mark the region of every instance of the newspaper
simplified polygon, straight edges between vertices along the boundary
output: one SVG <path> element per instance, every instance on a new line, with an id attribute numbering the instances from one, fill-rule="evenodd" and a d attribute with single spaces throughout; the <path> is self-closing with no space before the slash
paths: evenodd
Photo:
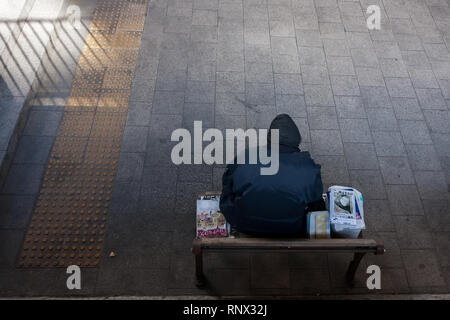
<path id="1" fill-rule="evenodd" d="M 357 190 L 351 187 L 333 186 L 329 188 L 327 193 L 330 216 L 330 223 L 334 232 L 350 235 L 353 237 L 358 234 L 360 230 L 365 229 L 362 194 Z"/>

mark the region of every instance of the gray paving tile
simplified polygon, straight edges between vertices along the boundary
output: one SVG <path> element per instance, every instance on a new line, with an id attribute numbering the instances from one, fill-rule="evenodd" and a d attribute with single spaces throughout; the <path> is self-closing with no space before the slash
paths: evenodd
<path id="1" fill-rule="evenodd" d="M 274 88 L 273 84 L 250 83 L 246 82 L 246 102 L 250 104 L 263 105 L 275 105 L 275 97 Z"/>
<path id="2" fill-rule="evenodd" d="M 393 110 L 389 109 L 379 109 L 373 108 L 371 109 L 367 109 L 366 111 L 370 128 L 373 131 L 398 131 L 398 127 L 396 118 Z"/>
<path id="3" fill-rule="evenodd" d="M 300 69 L 299 60 L 297 55 L 293 56 L 289 55 L 274 55 L 273 58 L 273 69 L 275 73 L 291 73 L 296 74 L 300 73 Z"/>
<path id="4" fill-rule="evenodd" d="M 347 168 L 346 160 L 344 156 L 315 156 L 314 159 L 315 162 L 321 165 L 321 174 L 322 180 L 324 184 L 324 189 L 327 189 L 327 185 L 348 185 L 350 182 L 349 174 Z"/>
<path id="5" fill-rule="evenodd" d="M 431 170 L 438 171 L 442 169 L 440 163 L 439 158 L 435 150 L 434 146 L 430 145 L 406 145 L 406 150 L 408 155 L 408 159 L 412 170 L 416 171 L 417 170 Z"/>
<path id="6" fill-rule="evenodd" d="M 437 257 L 441 267 L 448 268 L 450 265 L 450 257 L 448 253 L 449 251 L 450 253 L 450 243 L 449 239 L 448 234 L 442 234 L 437 233 L 433 234 L 434 243 L 436 244 Z"/>
<path id="7" fill-rule="evenodd" d="M 431 60 L 444 60 L 449 61 L 450 59 L 450 54 L 445 44 L 443 43 L 425 43 L 424 46 L 425 51 L 430 59 Z"/>
<path id="8" fill-rule="evenodd" d="M 311 129 L 321 129 L 328 130 L 332 129 L 335 130 L 339 130 L 339 125 L 337 120 L 337 116 L 335 107 L 308 107 L 307 109 L 308 117 L 308 121 Z"/>
<path id="9" fill-rule="evenodd" d="M 217 0 L 194 0 L 193 3 L 193 8 L 198 9 L 217 10 L 219 7 L 219 1 Z"/>
<path id="10" fill-rule="evenodd" d="M 299 60 L 301 65 L 326 65 L 325 55 L 324 52 L 323 48 L 311 47 L 299 47 L 298 50 Z"/>
<path id="11" fill-rule="evenodd" d="M 409 144 L 433 144 L 427 127 L 424 121 L 415 121 L 399 120 L 398 123 L 403 139 L 404 143 Z"/>
<path id="12" fill-rule="evenodd" d="M 276 94 L 283 94 L 304 95 L 303 88 L 302 77 L 298 74 L 274 74 L 273 77 L 275 81 L 275 90 Z"/>
<path id="13" fill-rule="evenodd" d="M 389 93 L 391 97 L 405 97 L 414 98 L 416 97 L 415 92 L 412 86 L 411 80 L 408 78 L 385 78 L 386 87 L 388 88 Z"/>
<path id="14" fill-rule="evenodd" d="M 149 125 L 152 109 L 152 104 L 143 103 L 139 102 L 131 102 L 128 108 L 126 125 L 133 126 L 144 126 Z"/>
<path id="15" fill-rule="evenodd" d="M 192 16 L 192 7 L 183 7 L 169 4 L 167 8 L 167 16 L 175 16 L 188 17 Z"/>
<path id="16" fill-rule="evenodd" d="M 293 19 L 272 19 L 269 21 L 270 31 L 270 36 L 290 37 L 294 37 L 296 33 L 295 31 Z"/>
<path id="17" fill-rule="evenodd" d="M 384 79 L 380 69 L 376 68 L 374 68 L 356 67 L 356 73 L 358 81 L 361 86 L 371 86 L 375 87 L 377 86 L 384 87 L 385 85 Z"/>
<path id="18" fill-rule="evenodd" d="M 394 222 L 390 212 L 388 203 L 384 200 L 378 200 L 364 199 L 364 218 L 369 230 L 377 232 L 395 232 Z"/>
<path id="19" fill-rule="evenodd" d="M 191 63 L 188 67 L 188 80 L 203 81 L 215 81 L 216 66 L 216 62 L 193 62 L 195 63 Z"/>
<path id="20" fill-rule="evenodd" d="M 411 78 L 414 87 L 417 88 L 439 88 L 439 84 L 436 79 L 432 70 L 428 70 L 409 68 L 409 74 Z"/>
<path id="21" fill-rule="evenodd" d="M 251 262 L 251 280 L 250 284 L 252 288 L 289 288 L 290 286 L 288 258 L 288 254 L 276 254 L 270 255 L 261 253 L 259 254 L 253 254 L 250 256 Z M 274 273 L 279 275 L 274 277 L 271 280 L 267 281 L 267 276 Z"/>
<path id="22" fill-rule="evenodd" d="M 423 111 L 426 121 L 431 128 L 431 132 L 442 133 L 450 133 L 450 111 L 436 110 L 425 110 Z"/>
<path id="23" fill-rule="evenodd" d="M 158 76 L 156 82 L 156 90 L 184 91 L 186 86 L 187 70 L 180 70 L 158 70 Z M 153 93 L 154 92 L 146 90 L 147 93 L 142 95 L 138 95 L 140 101 L 148 102 Z"/>
<path id="24" fill-rule="evenodd" d="M 328 85 L 330 85 L 330 81 L 328 73 L 328 69 L 324 66 L 316 65 L 304 65 L 301 67 L 303 83 L 307 84 Z"/>
<path id="25" fill-rule="evenodd" d="M 187 33 L 187 35 L 190 31 L 192 20 L 193 20 L 191 16 L 187 17 L 173 16 L 171 16 L 166 18 L 164 26 L 164 32 L 167 33 Z"/>
<path id="26" fill-rule="evenodd" d="M 245 48 L 245 61 L 251 63 L 272 63 L 272 54 L 271 49 L 266 47 L 256 46 L 247 45 Z"/>
<path id="27" fill-rule="evenodd" d="M 340 40 L 328 39 L 323 39 L 323 44 L 325 52 L 327 58 L 332 56 L 349 57 L 351 56 L 350 51 L 345 41 Z"/>
<path id="28" fill-rule="evenodd" d="M 327 276 L 328 268 L 322 269 L 318 268 L 314 269 L 296 269 L 291 268 L 289 276 L 290 282 L 291 294 L 297 295 L 314 294 L 318 295 L 325 294 L 331 292 L 330 278 Z"/>
<path id="29" fill-rule="evenodd" d="M 377 57 L 380 58 L 401 59 L 401 53 L 397 43 L 396 42 L 386 41 L 374 41 L 373 45 L 374 45 L 375 52 Z"/>
<path id="30" fill-rule="evenodd" d="M 275 106 L 269 105 L 259 105 L 256 107 L 248 110 L 247 118 L 246 120 L 246 124 L 248 128 L 264 129 L 268 129 L 273 119 L 279 114 Z M 306 107 L 304 112 L 306 113 Z M 294 114 L 289 114 L 292 116 Z"/>
<path id="31" fill-rule="evenodd" d="M 47 136 L 56 136 L 57 131 L 62 117 L 62 112 L 44 111 L 31 111 L 28 118 L 27 123 L 24 130 L 24 135 Z"/>
<path id="32" fill-rule="evenodd" d="M 366 108 L 388 108 L 392 107 L 392 103 L 385 87 L 367 87 L 361 86 L 360 91 L 361 89 L 361 94 L 364 104 Z"/>
<path id="33" fill-rule="evenodd" d="M 311 141 L 310 136 L 310 129 L 308 121 L 306 118 L 294 117 L 293 119 L 295 123 L 299 129 L 302 138 L 302 142 L 304 143 L 308 143 Z M 303 151 L 307 151 L 306 146 L 302 146 L 305 150 Z"/>
<path id="34" fill-rule="evenodd" d="M 442 91 L 442 93 L 445 99 L 450 99 L 450 80 L 438 80 L 440 86 Z"/>
<path id="35" fill-rule="evenodd" d="M 192 25 L 214 26 L 218 25 L 217 24 L 217 11 L 215 10 L 199 10 L 195 9 L 193 10 L 192 21 Z"/>
<path id="36" fill-rule="evenodd" d="M 382 174 L 384 180 L 386 184 L 415 184 L 414 178 L 408 162 L 406 157 L 379 157 L 379 161 Z"/>
<path id="37" fill-rule="evenodd" d="M 305 95 L 305 99 L 308 106 L 333 106 L 335 105 L 332 91 L 330 86 L 324 85 L 326 86 L 320 85 L 306 85 L 305 83 L 304 87 Z"/>
<path id="38" fill-rule="evenodd" d="M 380 67 L 385 78 L 386 77 L 408 77 L 409 75 L 405 65 L 404 65 L 402 60 L 394 59 L 379 59 L 379 61 Z"/>
<path id="39" fill-rule="evenodd" d="M 241 115 L 224 115 L 216 114 L 215 117 L 215 127 L 223 131 L 224 136 L 225 138 L 225 134 L 224 130 L 229 129 L 246 129 L 246 117 Z M 259 108 L 255 110 L 263 109 L 259 106 L 259 107 Z"/>
<path id="40" fill-rule="evenodd" d="M 374 52 L 373 49 L 369 49 L 363 48 L 365 49 L 352 49 L 350 50 L 355 67 L 362 67 L 369 68 L 367 67 L 376 68 L 378 67 L 378 61 L 377 57 Z"/>
<path id="41" fill-rule="evenodd" d="M 404 148 L 402 137 L 399 132 L 383 131 L 373 131 L 372 134 L 376 150 L 378 156 L 406 156 L 405 146 Z"/>
<path id="42" fill-rule="evenodd" d="M 242 115 L 246 115 L 246 106 L 245 95 L 241 93 L 216 93 L 216 113 L 219 114 Z"/>
<path id="43" fill-rule="evenodd" d="M 361 143 L 344 143 L 344 147 L 348 168 L 351 169 L 374 170 L 378 170 L 378 162 L 376 152 L 373 144 Z"/>
<path id="44" fill-rule="evenodd" d="M 95 295 L 105 295 L 112 291 L 122 295 L 162 295 L 166 294 L 166 285 L 168 282 L 169 270 L 165 269 L 132 268 L 124 272 L 124 269 L 118 268 L 105 268 L 103 272 L 99 274 L 95 291 Z M 111 282 L 111 279 L 117 279 L 117 281 Z"/>
<path id="45" fill-rule="evenodd" d="M 319 22 L 319 29 L 321 33 L 321 37 L 324 39 L 340 39 L 344 40 L 345 38 L 345 33 L 344 24 L 340 23 Z"/>
<path id="46" fill-rule="evenodd" d="M 425 110 L 426 109 L 430 109 L 447 110 L 447 105 L 440 89 L 416 89 L 416 93 L 420 103 L 421 108 Z"/>
<path id="47" fill-rule="evenodd" d="M 447 182 L 445 176 L 442 171 L 415 171 L 414 175 L 419 192 L 422 199 L 433 199 L 438 200 L 445 199 L 449 199 L 449 190 Z"/>
<path id="48" fill-rule="evenodd" d="M 324 7 L 318 6 L 316 9 L 317 14 L 319 23 L 320 22 L 334 22 L 336 23 L 341 22 L 340 12 L 333 7 Z"/>
<path id="49" fill-rule="evenodd" d="M 448 134 L 432 133 L 431 136 L 432 139 L 435 147 L 436 152 L 438 153 L 440 157 L 450 157 L 450 135 Z"/>
<path id="50" fill-rule="evenodd" d="M 317 30 L 306 30 L 297 29 L 295 32 L 297 40 L 297 45 L 303 47 L 322 47 L 322 41 L 320 37 L 320 32 Z"/>
<path id="51" fill-rule="evenodd" d="M 183 108 L 185 93 L 182 91 L 161 91 L 157 90 L 155 92 L 153 100 L 152 113 L 157 114 L 180 114 L 183 112 Z"/>
<path id="52" fill-rule="evenodd" d="M 238 72 L 216 72 L 216 92 L 230 92 L 245 93 L 245 74 Z"/>
<path id="53" fill-rule="evenodd" d="M 211 81 L 187 81 L 187 89 L 185 99 L 186 102 L 211 103 L 213 103 L 215 98 L 215 82 Z"/>
<path id="54" fill-rule="evenodd" d="M 278 37 L 272 36 L 271 39 L 271 45 L 273 54 L 280 55 L 289 55 L 293 56 L 297 55 L 297 48 L 296 41 L 295 37 Z"/>
<path id="55" fill-rule="evenodd" d="M 367 117 L 361 97 L 355 96 L 335 96 L 334 98 L 335 100 L 337 113 L 339 118 L 345 118 L 354 119 L 363 118 L 367 118 Z"/>
<path id="56" fill-rule="evenodd" d="M 305 98 L 301 95 L 287 95 L 276 95 L 276 109 L 278 113 L 286 113 L 293 117 L 307 117 Z"/>
<path id="57" fill-rule="evenodd" d="M 214 104 L 189 103 L 185 103 L 183 113 L 183 127 L 193 132 L 194 121 L 202 121 L 203 128 L 214 128 Z"/>
<path id="58" fill-rule="evenodd" d="M 425 199 L 422 200 L 423 206 L 427 220 L 431 230 L 435 232 L 437 231 L 442 232 L 440 231 L 449 232 L 450 230 L 450 217 L 447 213 L 450 208 L 450 201 L 441 199 L 439 200 L 429 200 Z"/>
<path id="59" fill-rule="evenodd" d="M 46 164 L 54 139 L 53 137 L 41 136 L 22 136 L 19 141 L 13 161 L 13 163 L 20 164 L 24 164 L 28 163 L 33 164 Z"/>
<path id="60" fill-rule="evenodd" d="M 135 182 L 139 182 L 141 179 L 144 165 L 145 153 L 130 153 L 122 152 L 120 155 L 118 170 L 116 176 L 117 181 L 121 181 L 130 183 Z"/>
<path id="61" fill-rule="evenodd" d="M 349 31 L 356 34 L 357 33 L 367 33 L 368 40 L 366 41 L 370 42 L 370 37 L 368 33 L 367 24 L 366 20 L 362 17 L 357 17 L 344 15 L 342 18 L 343 23 L 345 28 L 345 31 Z M 352 43 L 352 47 L 356 45 Z M 356 42 L 357 44 L 357 41 L 353 41 Z"/>
<path id="62" fill-rule="evenodd" d="M 395 36 L 397 40 L 399 48 L 403 51 L 410 50 L 418 51 L 423 50 L 423 48 L 421 40 L 418 36 L 410 34 L 411 35 L 405 34 L 398 34 Z"/>
<path id="63" fill-rule="evenodd" d="M 31 217 L 33 207 L 35 200 L 35 196 L 26 196 L 4 195 L 0 195 L 0 206 L 2 209 L 2 213 L 0 216 L 0 228 L 15 229 L 24 229 L 27 227 Z"/>
<path id="64" fill-rule="evenodd" d="M 412 216 L 419 215 L 424 215 L 424 210 L 416 185 L 387 185 L 387 191 L 392 215 Z"/>
<path id="65" fill-rule="evenodd" d="M 218 30 L 217 26 L 205 26 L 193 25 L 191 29 L 191 40 L 194 41 L 205 42 L 209 42 L 216 43 L 218 40 Z"/>
<path id="66" fill-rule="evenodd" d="M 37 164 L 15 164 L 10 167 L 7 178 L 3 186 L 3 192 L 9 194 L 25 195 L 29 195 L 36 194 L 39 190 L 40 185 L 43 173 L 44 173 L 44 166 Z"/>
<path id="67" fill-rule="evenodd" d="M 122 143 L 121 146 L 121 152 L 146 152 L 147 141 L 148 131 L 148 127 L 142 126 L 126 126 L 124 130 Z"/>
<path id="68" fill-rule="evenodd" d="M 246 63 L 245 66 L 246 81 L 249 82 L 273 83 L 273 77 L 272 64 L 270 63 Z"/>
<path id="69" fill-rule="evenodd" d="M 428 58 L 425 53 L 424 51 L 403 51 L 401 52 L 403 59 L 404 63 L 408 66 L 413 66 L 417 68 L 424 69 L 431 69 L 431 65 Z"/>
<path id="70" fill-rule="evenodd" d="M 418 102 L 417 99 L 409 98 L 393 98 L 392 103 L 396 118 L 399 120 L 424 120 L 423 114 Z M 416 92 L 417 94 L 417 89 Z"/>
<path id="71" fill-rule="evenodd" d="M 317 16 L 306 12 L 301 12 L 294 15 L 294 24 L 296 29 L 307 30 L 319 30 L 319 26 Z"/>
<path id="72" fill-rule="evenodd" d="M 339 119 L 339 121 L 343 142 L 350 142 L 371 143 L 372 139 L 368 121 L 365 119 Z"/>
<path id="73" fill-rule="evenodd" d="M 344 155 L 343 146 L 340 136 L 340 132 L 337 130 L 311 130 L 311 136 L 313 155 Z"/>
<path id="74" fill-rule="evenodd" d="M 403 259 L 408 278 L 408 282 L 411 287 L 445 286 L 445 280 L 440 272 L 439 265 L 435 253 L 431 250 L 406 250 L 402 252 Z"/>
<path id="75" fill-rule="evenodd" d="M 327 64 L 330 75 L 343 75 L 348 76 L 357 74 L 355 72 L 355 71 L 351 57 L 340 57 L 326 56 Z"/>
<path id="76" fill-rule="evenodd" d="M 213 43 L 197 42 L 191 42 L 189 48 L 189 63 L 214 62 L 217 60 L 217 55 L 219 51 L 223 48 Z M 226 49 L 230 49 L 227 46 Z"/>
<path id="77" fill-rule="evenodd" d="M 421 216 L 413 216 L 393 216 L 395 226 L 397 231 L 398 241 L 399 245 L 401 249 L 419 249 L 434 248 L 432 234 L 429 231 L 425 217 Z"/>
<path id="78" fill-rule="evenodd" d="M 235 52 L 219 51 L 217 54 L 217 66 L 216 70 L 218 71 L 229 72 L 243 72 L 244 70 L 244 60 L 243 53 L 239 52 Z"/>
<path id="79" fill-rule="evenodd" d="M 396 232 L 377 232 L 373 235 L 377 240 L 382 242 L 384 244 L 386 251 L 383 255 L 371 255 L 366 258 L 369 264 L 375 264 L 383 268 L 382 274 L 384 278 L 386 276 L 385 272 L 386 268 L 403 268 L 403 263 L 401 255 L 401 251 L 399 246 Z M 364 236 L 368 237 L 367 232 Z M 383 284 L 382 287 L 386 287 Z"/>

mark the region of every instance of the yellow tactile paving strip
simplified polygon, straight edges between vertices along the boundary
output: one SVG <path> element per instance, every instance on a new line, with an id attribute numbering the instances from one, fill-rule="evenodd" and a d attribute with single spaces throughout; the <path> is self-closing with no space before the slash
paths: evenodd
<path id="1" fill-rule="evenodd" d="M 74 264 L 83 267 L 98 267 L 103 241 L 106 221 L 119 155 L 129 98 L 147 7 L 147 0 L 99 0 L 84 44 L 62 120 L 48 161 L 44 177 L 19 259 L 19 266 L 24 267 L 63 267 Z"/>

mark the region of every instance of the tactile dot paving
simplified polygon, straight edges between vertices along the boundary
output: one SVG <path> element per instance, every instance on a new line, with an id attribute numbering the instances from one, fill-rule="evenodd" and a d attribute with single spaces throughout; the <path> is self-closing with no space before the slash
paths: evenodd
<path id="1" fill-rule="evenodd" d="M 102 249 L 106 223 L 120 152 L 120 148 L 136 60 L 147 8 L 147 0 L 100 0 L 94 13 L 86 40 L 80 58 L 60 126 L 46 166 L 45 172 L 19 259 L 19 266 L 24 267 L 66 267 L 73 264 L 83 267 L 97 267 Z"/>

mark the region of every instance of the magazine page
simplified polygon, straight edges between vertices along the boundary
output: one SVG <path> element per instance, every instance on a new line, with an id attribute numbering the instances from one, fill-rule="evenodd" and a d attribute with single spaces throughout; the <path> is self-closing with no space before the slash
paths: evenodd
<path id="1" fill-rule="evenodd" d="M 220 211 L 220 201 L 219 196 L 206 196 L 197 201 L 197 212 L 196 217 L 197 233 L 197 237 L 201 238 L 214 237 L 226 237 L 228 234 L 228 228 L 227 223 L 224 216 Z"/>

